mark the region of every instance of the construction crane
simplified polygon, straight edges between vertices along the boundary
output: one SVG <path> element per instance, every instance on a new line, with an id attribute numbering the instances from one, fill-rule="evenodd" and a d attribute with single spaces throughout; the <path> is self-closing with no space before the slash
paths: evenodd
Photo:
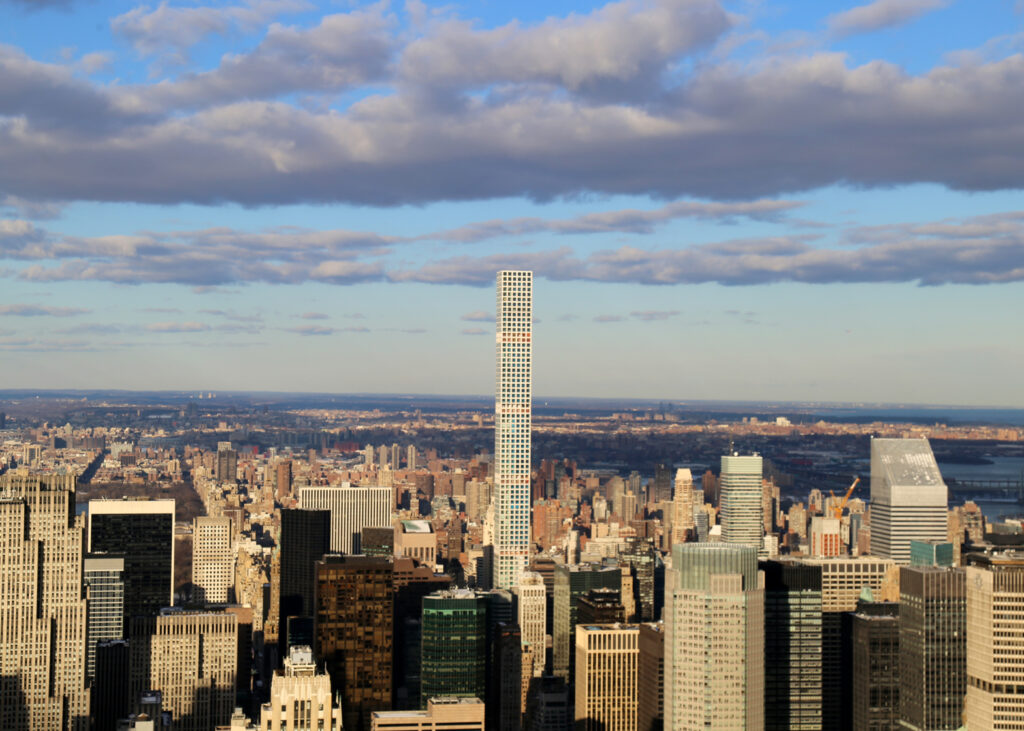
<path id="1" fill-rule="evenodd" d="M 855 477 L 854 482 L 851 484 L 842 500 L 838 506 L 833 508 L 834 512 L 834 517 L 841 520 L 843 511 L 855 488 L 860 481 L 860 477 Z M 834 503 L 835 498 L 834 494 L 830 489 L 830 494 Z"/>

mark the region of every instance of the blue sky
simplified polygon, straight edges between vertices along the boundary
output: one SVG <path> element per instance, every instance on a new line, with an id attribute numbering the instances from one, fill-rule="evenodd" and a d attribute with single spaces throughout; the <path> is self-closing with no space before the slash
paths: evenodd
<path id="1" fill-rule="evenodd" d="M 238 0 L 211 4 L 0 0 L 0 384 L 12 388 L 252 389 L 357 392 L 485 393 L 493 388 L 493 280 L 500 267 L 535 270 L 535 394 L 560 396 L 897 402 L 1023 406 L 1021 314 L 1024 309 L 1024 27 L 1024 3 L 1010 1 L 882 0 L 862 3 L 695 0 L 623 0 L 619 2 L 315 3 L 308 0 Z"/>

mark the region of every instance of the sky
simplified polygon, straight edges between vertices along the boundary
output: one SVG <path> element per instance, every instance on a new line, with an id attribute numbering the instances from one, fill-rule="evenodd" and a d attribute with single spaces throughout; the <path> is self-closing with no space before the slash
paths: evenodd
<path id="1" fill-rule="evenodd" d="M 876 0 L 862 4 L 804 0 L 469 1 L 456 3 L 239 0 L 212 3 L 73 0 L 0 0 L 0 388 L 98 388 L 486 394 L 494 388 L 494 280 L 500 268 L 534 270 L 534 393 L 538 396 L 921 403 L 1024 407 L 1024 124 L 1024 0 Z"/>

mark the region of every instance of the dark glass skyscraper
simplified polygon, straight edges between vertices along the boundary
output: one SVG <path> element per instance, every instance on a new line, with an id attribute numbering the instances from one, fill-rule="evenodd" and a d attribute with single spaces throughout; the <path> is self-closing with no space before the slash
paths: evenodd
<path id="1" fill-rule="evenodd" d="M 429 595 L 423 598 L 421 669 L 421 705 L 425 706 L 428 698 L 445 696 L 460 697 L 475 697 L 485 700 L 487 674 L 488 596 L 465 590 L 448 590 Z"/>
<path id="2" fill-rule="evenodd" d="M 889 731 L 897 727 L 900 689 L 899 666 L 899 605 L 894 602 L 863 602 L 849 617 L 848 625 L 851 637 L 852 711 L 852 731 Z"/>
<path id="3" fill-rule="evenodd" d="M 822 729 L 822 574 L 820 566 L 791 561 L 768 561 L 760 564 L 765 576 L 765 697 L 765 731 L 787 731 L 791 729 Z"/>
<path id="4" fill-rule="evenodd" d="M 967 689 L 966 604 L 966 589 L 965 574 L 962 569 L 918 566 L 900 568 L 900 728 L 934 731 L 960 728 L 963 722 L 964 700 Z"/>
<path id="5" fill-rule="evenodd" d="M 315 510 L 281 510 L 279 619 L 281 629 L 279 642 L 282 657 L 287 656 L 288 618 L 313 617 L 316 580 L 316 564 L 330 549 L 330 512 Z"/>
<path id="6" fill-rule="evenodd" d="M 124 612 L 126 629 L 132 616 L 154 616 L 163 608 L 173 605 L 173 585 L 175 500 L 127 500 L 90 500 L 89 505 L 89 552 L 94 553 L 120 554 L 124 556 Z"/>

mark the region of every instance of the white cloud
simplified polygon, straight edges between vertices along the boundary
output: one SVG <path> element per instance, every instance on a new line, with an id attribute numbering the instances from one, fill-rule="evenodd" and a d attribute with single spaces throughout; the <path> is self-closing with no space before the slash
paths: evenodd
<path id="1" fill-rule="evenodd" d="M 927 13 L 948 5 L 950 0 L 874 0 L 874 1 L 828 17 L 828 24 L 831 31 L 841 37 L 884 29 L 905 24 Z"/>

